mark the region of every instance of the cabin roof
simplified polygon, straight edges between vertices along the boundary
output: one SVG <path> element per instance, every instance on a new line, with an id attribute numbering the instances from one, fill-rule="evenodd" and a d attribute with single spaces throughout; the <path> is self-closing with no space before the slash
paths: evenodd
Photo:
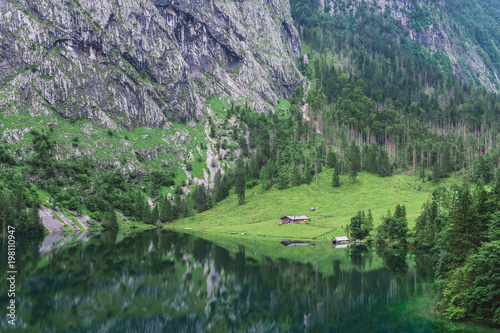
<path id="1" fill-rule="evenodd" d="M 344 236 L 339 236 L 335 237 L 331 240 L 334 241 L 348 241 L 349 239 L 348 237 Z"/>
<path id="2" fill-rule="evenodd" d="M 281 219 L 288 218 L 292 220 L 298 220 L 309 219 L 309 217 L 304 215 L 286 215 L 288 216 L 281 217 Z"/>

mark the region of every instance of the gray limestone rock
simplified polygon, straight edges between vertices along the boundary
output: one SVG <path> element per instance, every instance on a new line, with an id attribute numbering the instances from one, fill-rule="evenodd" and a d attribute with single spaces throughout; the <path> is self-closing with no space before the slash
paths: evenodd
<path id="1" fill-rule="evenodd" d="M 259 111 L 270 110 L 282 97 L 287 97 L 304 81 L 296 67 L 296 60 L 300 55 L 300 39 L 291 19 L 289 4 L 287 0 L 247 1 L 200 0 L 81 0 L 77 1 L 31 0 L 10 1 L 0 0 L 0 114 L 58 115 L 71 121 L 89 119 L 103 127 L 114 129 L 117 125 L 129 128 L 140 126 L 162 127 L 170 122 L 183 123 L 201 118 L 204 101 L 215 94 L 247 99 Z"/>

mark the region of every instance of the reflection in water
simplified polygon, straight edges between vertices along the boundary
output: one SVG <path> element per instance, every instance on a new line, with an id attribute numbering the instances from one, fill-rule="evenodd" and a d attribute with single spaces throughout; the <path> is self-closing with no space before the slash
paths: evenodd
<path id="1" fill-rule="evenodd" d="M 433 323 L 418 314 L 413 315 L 409 305 L 417 301 L 432 278 L 429 261 L 423 256 L 415 256 L 415 267 L 409 268 L 406 251 L 377 249 L 358 246 L 336 251 L 330 246 L 323 247 L 333 253 L 329 269 L 283 259 L 257 259 L 242 246 L 232 253 L 209 241 L 184 234 L 164 231 L 150 231 L 121 238 L 116 233 L 88 234 L 86 242 L 41 256 L 42 240 L 37 238 L 25 238 L 18 242 L 19 266 L 17 304 L 18 328 L 23 327 L 33 332 L 304 332 L 434 332 Z M 2 284 L 0 292 L 1 305 L 7 303 L 6 288 Z M 374 260 L 383 261 L 383 266 L 369 270 Z M 346 260 L 350 260 L 350 269 L 342 268 Z M 2 332 L 8 328 L 5 321 L 0 326 Z M 1 256 L 0 265 L 5 268 L 5 257 Z"/>

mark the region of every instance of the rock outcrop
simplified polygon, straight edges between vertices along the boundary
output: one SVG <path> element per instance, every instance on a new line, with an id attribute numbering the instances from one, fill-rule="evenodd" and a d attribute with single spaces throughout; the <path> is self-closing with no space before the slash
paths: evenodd
<path id="1" fill-rule="evenodd" d="M 0 114 L 23 113 L 32 115 L 58 115 L 72 121 L 88 119 L 107 128 L 144 126 L 161 127 L 170 122 L 184 123 L 188 120 L 201 118 L 204 100 L 215 94 L 237 98 L 245 98 L 259 111 L 269 110 L 281 98 L 289 96 L 303 80 L 294 63 L 300 54 L 300 40 L 291 18 L 288 0 L 245 1 L 201 0 L 70 0 L 66 1 L 44 0 L 22 0 L 18 1 L 0 0 L 0 110 Z"/>

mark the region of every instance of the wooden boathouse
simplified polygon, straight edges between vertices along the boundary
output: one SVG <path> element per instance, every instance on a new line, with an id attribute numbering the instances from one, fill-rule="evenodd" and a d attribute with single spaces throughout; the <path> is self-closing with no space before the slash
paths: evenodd
<path id="1" fill-rule="evenodd" d="M 332 239 L 332 243 L 337 244 L 337 245 L 342 244 L 346 242 L 349 242 L 349 238 L 345 236 L 337 236 Z"/>

